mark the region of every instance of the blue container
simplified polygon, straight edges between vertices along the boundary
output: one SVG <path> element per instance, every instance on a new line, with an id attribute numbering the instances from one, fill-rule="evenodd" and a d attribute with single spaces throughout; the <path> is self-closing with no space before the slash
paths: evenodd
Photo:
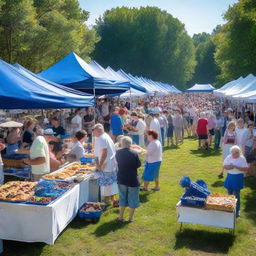
<path id="1" fill-rule="evenodd" d="M 202 207 L 206 206 L 205 205 L 205 200 L 207 199 L 193 196 L 191 196 L 187 193 L 184 193 L 182 197 L 181 198 L 181 204 L 185 206 Z"/>
<path id="2" fill-rule="evenodd" d="M 87 203 L 85 203 L 79 210 L 78 214 L 80 218 L 87 219 L 99 219 L 101 216 L 105 207 L 103 204 L 102 209 L 103 210 L 93 211 L 89 212 L 81 211 L 82 208 L 86 206 Z"/>
<path id="3" fill-rule="evenodd" d="M 80 160 L 81 164 L 85 164 L 90 163 L 90 164 L 94 162 L 92 161 L 95 159 L 91 158 L 80 158 Z"/>

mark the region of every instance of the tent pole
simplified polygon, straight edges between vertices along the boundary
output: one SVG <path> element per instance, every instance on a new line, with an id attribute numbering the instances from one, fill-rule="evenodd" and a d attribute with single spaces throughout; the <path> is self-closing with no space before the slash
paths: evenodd
<path id="1" fill-rule="evenodd" d="M 130 115 L 131 113 L 132 103 L 131 90 L 131 86 L 130 88 Z"/>
<path id="2" fill-rule="evenodd" d="M 96 97 L 95 86 L 93 86 L 93 90 L 94 100 L 94 120 L 93 118 L 94 122 L 94 126 L 95 124 L 95 120 L 96 106 Z"/>

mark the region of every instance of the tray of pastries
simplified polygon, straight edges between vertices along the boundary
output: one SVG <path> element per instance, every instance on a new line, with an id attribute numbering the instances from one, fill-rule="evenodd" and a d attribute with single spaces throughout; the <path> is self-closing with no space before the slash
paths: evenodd
<path id="1" fill-rule="evenodd" d="M 37 184 L 37 182 L 33 182 L 15 181 L 11 181 L 13 182 L 8 182 L 0 187 L 0 199 L 1 201 L 18 202 L 24 202 L 34 195 L 34 188 Z"/>
<path id="2" fill-rule="evenodd" d="M 43 176 L 44 179 L 65 181 L 72 177 L 81 176 L 81 174 L 86 175 L 90 174 L 93 170 L 94 172 L 96 168 L 94 165 L 88 164 L 82 164 L 75 162 L 76 163 L 72 163 L 61 169 L 57 171 Z"/>
<path id="3" fill-rule="evenodd" d="M 206 200 L 205 208 L 208 210 L 217 210 L 221 211 L 234 212 L 236 207 L 236 204 L 237 200 L 234 195 L 230 195 L 218 194 L 214 193 L 216 194 L 210 194 Z"/>
<path id="4" fill-rule="evenodd" d="M 145 154 L 146 152 L 147 151 L 143 148 L 137 145 L 133 144 L 132 146 L 131 144 L 131 149 L 135 151 L 139 154 Z"/>

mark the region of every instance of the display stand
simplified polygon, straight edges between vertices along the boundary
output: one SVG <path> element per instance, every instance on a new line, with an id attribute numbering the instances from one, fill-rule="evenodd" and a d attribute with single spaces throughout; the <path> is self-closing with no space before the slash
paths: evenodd
<path id="1" fill-rule="evenodd" d="M 53 203 L 46 206 L 26 204 L 24 203 L 16 203 L 0 202 L 0 255 L 3 251 L 3 240 L 11 240 L 25 242 L 43 242 L 52 245 L 60 234 L 65 228 L 76 216 L 79 209 L 85 202 L 92 201 L 98 201 L 100 191 L 97 180 L 89 177 L 87 179 L 76 185 Z"/>
<path id="2" fill-rule="evenodd" d="M 178 218 L 177 222 L 181 223 L 180 230 L 182 230 L 182 224 L 185 223 L 189 223 L 205 225 L 210 226 L 223 228 L 227 228 L 234 233 L 236 224 L 236 211 L 232 212 L 228 212 L 215 210 L 208 210 L 201 208 L 182 206 L 180 200 L 176 206 Z"/>

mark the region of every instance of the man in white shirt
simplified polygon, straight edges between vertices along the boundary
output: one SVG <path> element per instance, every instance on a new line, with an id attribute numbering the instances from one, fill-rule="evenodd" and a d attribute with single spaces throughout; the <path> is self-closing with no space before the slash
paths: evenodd
<path id="1" fill-rule="evenodd" d="M 30 149 L 30 157 L 29 159 L 25 159 L 23 160 L 25 164 L 31 165 L 32 169 L 31 171 L 32 173 L 32 180 L 35 181 L 39 181 L 43 175 L 44 175 L 50 172 L 50 161 L 49 148 L 47 142 L 48 142 L 53 139 L 54 133 L 52 129 L 46 129 L 45 131 L 41 129 L 37 129 L 37 136 L 34 140 Z"/>
<path id="2" fill-rule="evenodd" d="M 94 145 L 94 151 L 97 171 L 101 171 L 101 176 L 99 180 L 99 183 L 101 187 L 101 194 L 106 201 L 111 200 L 114 204 L 114 195 L 118 193 L 118 188 L 116 178 L 117 165 L 115 157 L 115 146 L 112 140 L 108 134 L 104 132 L 104 128 L 102 124 L 96 124 L 93 128 L 93 135 L 96 137 Z"/>
<path id="3" fill-rule="evenodd" d="M 72 128 L 73 132 L 72 133 L 74 134 L 79 131 L 82 130 L 82 124 L 81 111 L 80 109 L 76 109 L 75 114 L 76 115 L 72 118 L 71 123 Z"/>

